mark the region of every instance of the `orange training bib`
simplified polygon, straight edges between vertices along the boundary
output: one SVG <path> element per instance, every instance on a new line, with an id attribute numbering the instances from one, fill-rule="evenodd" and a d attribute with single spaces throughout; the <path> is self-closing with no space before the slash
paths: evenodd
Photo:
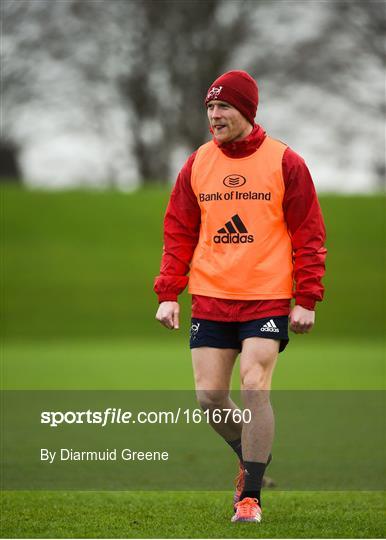
<path id="1" fill-rule="evenodd" d="M 192 259 L 189 282 L 189 293 L 213 297 L 245 300 L 291 298 L 293 283 L 292 246 L 283 214 L 282 203 L 285 189 L 282 174 L 282 160 L 286 145 L 267 136 L 257 151 L 248 157 L 236 159 L 225 156 L 212 140 L 198 149 L 192 168 L 191 184 L 201 209 L 201 224 L 199 240 Z"/>

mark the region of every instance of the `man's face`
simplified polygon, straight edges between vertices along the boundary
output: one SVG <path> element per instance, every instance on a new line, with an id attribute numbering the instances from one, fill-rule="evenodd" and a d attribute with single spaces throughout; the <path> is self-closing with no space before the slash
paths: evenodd
<path id="1" fill-rule="evenodd" d="M 228 103 L 220 100 L 211 100 L 207 105 L 207 113 L 210 125 L 213 131 L 214 136 L 219 143 L 223 143 L 240 140 L 248 135 L 252 130 L 252 126 L 238 110 Z"/>

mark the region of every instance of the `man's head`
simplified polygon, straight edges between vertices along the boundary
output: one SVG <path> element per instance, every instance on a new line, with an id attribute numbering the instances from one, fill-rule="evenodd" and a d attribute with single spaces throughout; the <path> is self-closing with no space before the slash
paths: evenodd
<path id="1" fill-rule="evenodd" d="M 254 123 L 258 102 L 258 89 L 255 80 L 247 73 L 243 71 L 230 71 L 221 76 L 213 82 L 208 91 L 205 101 L 209 121 L 215 137 L 218 142 L 222 143 L 241 139 L 249 134 Z"/>

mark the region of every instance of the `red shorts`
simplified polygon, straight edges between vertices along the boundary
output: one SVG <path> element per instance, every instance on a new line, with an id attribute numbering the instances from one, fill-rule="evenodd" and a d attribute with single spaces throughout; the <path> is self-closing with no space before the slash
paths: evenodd
<path id="1" fill-rule="evenodd" d="M 215 321 L 234 322 L 242 322 L 266 317 L 281 316 L 288 316 L 290 312 L 290 299 L 258 300 L 239 300 L 221 299 L 197 295 L 192 295 L 192 317 Z"/>

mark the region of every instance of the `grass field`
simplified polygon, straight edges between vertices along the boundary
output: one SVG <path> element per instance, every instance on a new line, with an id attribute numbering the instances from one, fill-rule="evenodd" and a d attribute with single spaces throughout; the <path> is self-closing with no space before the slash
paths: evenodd
<path id="1" fill-rule="evenodd" d="M 29 192 L 13 188 L 2 190 L 2 366 L 2 389 L 190 389 L 192 384 L 190 358 L 186 343 L 189 323 L 189 301 L 186 294 L 182 301 L 182 327 L 178 333 L 167 332 L 154 322 L 156 299 L 152 291 L 153 277 L 157 274 L 162 243 L 162 217 L 168 194 L 159 189 L 143 190 L 134 194 L 73 192 L 59 193 Z M 234 527 L 229 522 L 229 493 L 131 492 L 22 492 L 2 493 L 3 537 L 257 537 L 383 537 L 386 531 L 383 524 L 384 496 L 383 492 L 266 492 L 264 499 L 264 522 L 257 530 L 246 526 Z M 365 197 L 325 197 L 321 201 L 327 225 L 329 254 L 326 280 L 326 300 L 317 310 L 317 326 L 310 336 L 294 336 L 288 349 L 280 358 L 274 380 L 274 389 L 374 390 L 384 388 L 384 297 L 382 236 L 384 229 L 384 200 L 381 196 Z M 185 518 L 176 522 L 175 516 L 182 508 Z M 233 386 L 238 384 L 236 372 Z"/>
<path id="2" fill-rule="evenodd" d="M 16 342 L 6 342 L 3 348 L 3 387 L 9 389 L 144 389 L 150 390 L 177 389 L 192 389 L 192 375 L 190 353 L 186 343 L 165 330 L 165 340 L 105 339 Z M 384 388 L 384 350 L 382 340 L 361 340 L 357 338 L 329 341 L 306 336 L 291 337 L 293 342 L 280 357 L 276 369 L 273 387 L 277 390 L 356 390 L 374 390 Z M 233 388 L 238 388 L 238 372 L 235 368 Z"/>
<path id="3" fill-rule="evenodd" d="M 4 286 L 3 299 L 3 335 L 6 340 L 40 340 L 114 338 L 141 338 L 150 336 L 156 341 L 165 339 L 164 331 L 153 322 L 157 299 L 152 292 L 153 277 L 158 273 L 162 242 L 162 220 L 168 193 L 160 190 L 144 190 L 134 194 L 69 192 L 61 193 L 26 192 L 15 189 L 7 189 L 2 191 L 2 251 L 4 255 L 2 274 Z M 384 223 L 384 197 L 330 197 L 320 198 L 327 224 L 329 253 L 326 279 L 326 301 L 318 307 L 318 322 L 312 337 L 338 341 L 344 337 L 381 338 L 384 330 L 384 283 L 382 272 L 384 265 L 383 239 Z M 188 316 L 188 298 L 185 294 L 183 300 L 185 327 Z"/>
<path id="4" fill-rule="evenodd" d="M 224 492 L 184 493 L 169 492 L 157 493 L 97 492 L 93 493 L 73 492 L 16 493 L 6 493 L 3 510 L 5 519 L 3 533 L 5 537 L 53 538 L 249 538 L 383 538 L 385 534 L 384 515 L 384 498 L 381 493 L 299 492 L 269 492 L 264 497 L 264 515 L 262 524 L 230 524 L 231 509 L 229 505 L 232 495 Z"/>

